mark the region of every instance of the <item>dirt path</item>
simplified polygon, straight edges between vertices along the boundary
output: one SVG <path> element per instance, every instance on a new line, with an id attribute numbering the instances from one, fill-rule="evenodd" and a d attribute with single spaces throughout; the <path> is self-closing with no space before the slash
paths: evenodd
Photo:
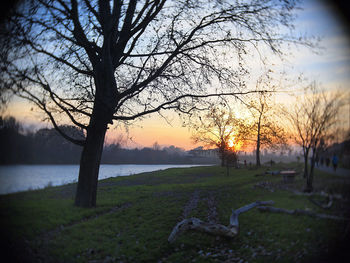
<path id="1" fill-rule="evenodd" d="M 197 208 L 199 200 L 200 200 L 200 192 L 199 190 L 195 190 L 192 194 L 189 200 L 185 206 L 184 207 L 182 216 L 181 220 L 182 219 L 188 218 L 189 214 L 195 209 Z"/>
<path id="2" fill-rule="evenodd" d="M 208 197 L 207 196 L 208 212 L 208 222 L 213 223 L 217 223 L 218 221 L 218 215 L 216 206 L 215 193 L 214 191 L 210 191 Z"/>

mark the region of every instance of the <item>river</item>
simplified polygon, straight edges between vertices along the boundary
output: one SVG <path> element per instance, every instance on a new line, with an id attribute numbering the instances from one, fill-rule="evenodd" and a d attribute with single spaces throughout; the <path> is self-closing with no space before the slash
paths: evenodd
<path id="1" fill-rule="evenodd" d="M 0 166 L 0 194 L 5 194 L 23 191 L 39 189 L 49 186 L 57 186 L 74 182 L 77 182 L 78 177 L 79 165 L 10 165 L 6 166 Z M 189 167 L 200 166 L 198 165 L 106 165 L 104 164 L 100 166 L 99 180 L 111 177 L 123 176 L 171 168 Z"/>

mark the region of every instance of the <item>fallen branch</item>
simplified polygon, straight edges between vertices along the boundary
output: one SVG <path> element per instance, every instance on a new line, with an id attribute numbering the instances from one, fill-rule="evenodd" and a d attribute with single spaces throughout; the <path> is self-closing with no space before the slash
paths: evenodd
<path id="1" fill-rule="evenodd" d="M 346 218 L 332 215 L 325 214 L 321 214 L 306 210 L 299 209 L 291 210 L 280 208 L 271 207 L 267 206 L 259 206 L 256 208 L 262 212 L 269 212 L 280 213 L 284 213 L 292 215 L 307 215 L 312 217 L 316 217 L 325 219 L 329 219 L 345 221 L 350 220 L 350 218 Z"/>
<path id="2" fill-rule="evenodd" d="M 333 204 L 333 199 L 332 195 L 328 195 L 327 193 L 326 200 L 327 204 L 325 204 L 314 199 L 313 200 L 313 196 L 310 196 L 309 199 L 311 202 L 320 207 L 324 209 L 330 209 Z"/>
<path id="3" fill-rule="evenodd" d="M 316 196 L 327 197 L 329 194 L 325 192 L 321 191 L 323 192 L 314 192 L 308 193 L 297 191 L 290 191 L 293 193 L 297 195 L 307 196 L 311 197 L 309 196 Z M 342 195 L 338 194 L 333 194 L 331 195 L 333 200 L 340 200 L 344 201 L 345 199 Z"/>
<path id="4" fill-rule="evenodd" d="M 238 235 L 239 231 L 239 223 L 238 218 L 239 214 L 243 213 L 255 207 L 260 206 L 268 205 L 272 205 L 275 203 L 272 201 L 258 201 L 242 207 L 236 210 L 232 210 L 232 213 L 230 217 L 230 225 L 226 226 L 220 224 L 212 223 L 205 222 L 197 218 L 191 218 L 185 219 L 180 222 L 176 224 L 168 238 L 168 242 L 170 243 L 174 242 L 179 235 L 184 232 L 189 230 L 193 230 L 198 231 L 217 236 L 224 236 L 230 238 L 234 237 L 234 236 Z"/>

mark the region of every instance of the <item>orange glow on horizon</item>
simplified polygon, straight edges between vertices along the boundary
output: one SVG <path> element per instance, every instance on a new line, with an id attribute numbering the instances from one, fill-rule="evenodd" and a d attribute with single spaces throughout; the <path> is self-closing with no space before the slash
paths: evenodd
<path id="1" fill-rule="evenodd" d="M 120 136 L 121 135 L 123 139 L 122 146 L 128 148 L 135 148 L 152 147 L 156 141 L 161 147 L 168 147 L 172 145 L 176 147 L 182 148 L 185 150 L 190 150 L 198 146 L 192 141 L 191 136 L 191 131 L 186 127 L 182 127 L 177 118 L 173 118 L 171 126 L 163 119 L 156 115 L 151 118 L 141 120 L 128 128 L 128 133 L 125 129 L 121 128 L 116 129 L 112 128 L 108 130 L 106 137 L 106 143 L 115 143 Z"/>

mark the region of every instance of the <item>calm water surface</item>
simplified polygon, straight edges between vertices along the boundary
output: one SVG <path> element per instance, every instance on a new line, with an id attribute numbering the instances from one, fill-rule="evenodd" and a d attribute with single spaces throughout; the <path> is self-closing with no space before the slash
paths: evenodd
<path id="1" fill-rule="evenodd" d="M 77 182 L 78 177 L 79 165 L 10 165 L 8 166 L 0 166 L 0 194 L 4 194 L 16 192 L 43 188 L 49 185 L 56 186 L 74 182 Z M 179 167 L 193 167 L 199 165 L 101 165 L 99 175 L 99 180 L 111 177 L 124 176 L 146 172 Z"/>

